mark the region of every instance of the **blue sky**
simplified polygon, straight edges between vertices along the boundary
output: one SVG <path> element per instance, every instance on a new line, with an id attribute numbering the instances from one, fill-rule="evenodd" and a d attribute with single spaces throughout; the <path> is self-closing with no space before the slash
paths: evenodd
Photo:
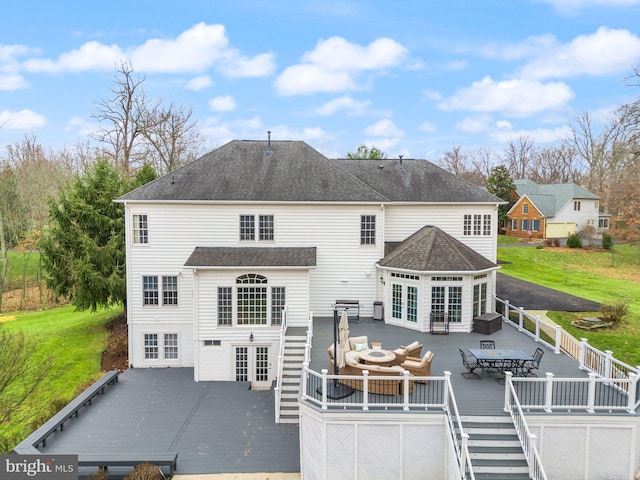
<path id="1" fill-rule="evenodd" d="M 426 0 L 422 1 L 308 0 L 303 1 L 225 0 L 57 2 L 23 0 L 3 4 L 0 21 L 0 143 L 5 146 L 34 133 L 41 144 L 55 148 L 85 141 L 97 127 L 91 115 L 98 100 L 110 98 L 117 64 L 130 60 L 135 71 L 146 78 L 144 85 L 148 96 L 192 108 L 208 150 L 234 139 L 266 139 L 268 129 L 274 139 L 303 140 L 330 157 L 343 157 L 363 143 L 376 146 L 392 157 L 436 159 L 455 144 L 468 151 L 484 147 L 498 153 L 510 139 L 527 136 L 540 146 L 566 136 L 572 120 L 587 110 L 595 119 L 603 118 L 616 107 L 640 97 L 640 88 L 627 85 L 634 66 L 640 64 L 640 0 Z"/>

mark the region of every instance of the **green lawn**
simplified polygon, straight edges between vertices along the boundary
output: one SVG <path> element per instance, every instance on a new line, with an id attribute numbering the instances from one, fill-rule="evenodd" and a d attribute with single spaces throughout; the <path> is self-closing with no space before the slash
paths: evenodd
<path id="1" fill-rule="evenodd" d="M 46 419 L 50 416 L 51 405 L 72 399 L 78 392 L 78 388 L 98 378 L 101 372 L 101 355 L 107 346 L 108 334 L 104 326 L 111 320 L 122 313 L 121 309 L 109 311 L 104 310 L 93 314 L 89 312 L 76 312 L 71 305 L 45 311 L 6 314 L 0 316 L 0 327 L 13 331 L 22 331 L 26 337 L 37 338 L 40 346 L 39 355 L 53 358 L 54 375 L 49 385 L 40 389 L 32 398 L 38 405 L 39 415 Z M 21 424 L 6 424 L 0 430 L 0 437 L 20 440 L 33 431 L 29 421 Z"/>
<path id="2" fill-rule="evenodd" d="M 577 338 L 588 338 L 592 345 L 602 350 L 612 350 L 617 358 L 633 365 L 640 365 L 640 292 L 640 257 L 637 245 L 616 245 L 613 254 L 609 251 L 585 249 L 571 249 L 551 247 L 538 248 L 532 247 L 506 247 L 498 249 L 498 260 L 510 263 L 502 264 L 501 272 L 521 279 L 601 303 L 610 303 L 620 300 L 629 302 L 629 314 L 617 328 L 608 330 L 586 331 L 571 326 L 572 321 L 587 314 L 554 313 L 549 315 Z M 592 316 L 597 316 L 597 312 L 593 312 Z"/>
<path id="3" fill-rule="evenodd" d="M 22 288 L 23 284 L 23 277 L 25 274 L 25 265 L 26 267 L 26 277 L 28 281 L 35 281 L 38 277 L 40 256 L 38 252 L 8 252 L 8 285 L 5 290 Z"/>

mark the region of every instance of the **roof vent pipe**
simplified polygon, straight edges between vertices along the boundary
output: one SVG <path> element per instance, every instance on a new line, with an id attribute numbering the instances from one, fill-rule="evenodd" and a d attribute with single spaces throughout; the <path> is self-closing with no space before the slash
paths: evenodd
<path id="1" fill-rule="evenodd" d="M 399 155 L 399 161 L 400 165 L 402 165 L 403 155 Z"/>
<path id="2" fill-rule="evenodd" d="M 266 132 L 268 133 L 268 145 L 270 148 L 270 141 L 271 131 Z"/>

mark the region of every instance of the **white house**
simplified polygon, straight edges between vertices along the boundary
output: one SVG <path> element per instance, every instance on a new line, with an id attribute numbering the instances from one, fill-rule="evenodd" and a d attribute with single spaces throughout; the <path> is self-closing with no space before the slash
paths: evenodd
<path id="1" fill-rule="evenodd" d="M 209 153 L 194 162 L 121 197 L 126 217 L 127 301 L 130 364 L 136 367 L 194 367 L 195 380 L 237 380 L 269 385 L 274 377 L 280 325 L 285 306 L 288 326 L 306 326 L 309 315 L 330 317 L 337 299 L 358 300 L 362 317 L 374 315 L 374 302 L 383 302 L 385 322 L 428 332 L 432 313 L 448 316 L 450 331 L 471 331 L 474 316 L 493 310 L 492 299 L 495 292 L 497 209 L 502 200 L 424 160 L 391 159 L 377 160 L 337 160 L 327 158 L 302 141 L 263 141 L 233 141 Z"/>

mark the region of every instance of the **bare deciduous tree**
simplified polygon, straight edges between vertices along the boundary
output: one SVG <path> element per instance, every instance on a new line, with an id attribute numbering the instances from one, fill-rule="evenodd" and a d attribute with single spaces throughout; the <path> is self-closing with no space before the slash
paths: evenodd
<path id="1" fill-rule="evenodd" d="M 194 160 L 198 155 L 204 139 L 196 129 L 197 123 L 191 120 L 192 110 L 181 107 L 176 107 L 172 104 L 167 107 L 158 104 L 155 110 L 147 113 L 143 134 L 150 151 L 150 156 L 156 159 L 155 168 L 158 173 L 163 174 L 170 172 L 181 166 Z"/>
<path id="2" fill-rule="evenodd" d="M 129 176 L 132 171 L 132 164 L 140 163 L 146 151 L 138 140 L 142 133 L 144 124 L 147 119 L 148 102 L 142 85 L 145 79 L 134 74 L 133 68 L 130 63 L 123 62 L 118 66 L 114 84 L 111 88 L 112 98 L 99 100 L 92 115 L 103 127 L 92 136 L 103 145 L 104 154 L 110 158 L 115 166 Z"/>
<path id="3" fill-rule="evenodd" d="M 34 415 L 39 413 L 30 400 L 33 395 L 37 394 L 39 388 L 52 379 L 51 373 L 55 364 L 54 359 L 38 354 L 37 341 L 28 339 L 21 333 L 13 333 L 0 325 L 0 424 L 3 424 L 10 416 L 16 424 L 16 419 L 25 425 L 29 425 Z M 13 440 L 0 434 L 0 448 Z"/>
<path id="4" fill-rule="evenodd" d="M 527 178 L 528 171 L 531 163 L 536 154 L 537 150 L 532 139 L 527 136 L 523 136 L 515 140 L 511 140 L 504 150 L 500 157 L 501 162 L 506 165 L 512 178 L 517 179 Z"/>
<path id="5" fill-rule="evenodd" d="M 104 127 L 92 137 L 103 145 L 103 152 L 119 170 L 130 178 L 145 162 L 151 164 L 163 174 L 195 158 L 203 141 L 196 129 L 196 123 L 191 120 L 192 110 L 172 105 L 165 106 L 161 100 L 153 100 L 148 98 L 143 86 L 146 79 L 135 74 L 131 63 L 122 63 L 117 69 L 114 84 L 111 89 L 113 97 L 98 101 L 93 116 Z"/>

